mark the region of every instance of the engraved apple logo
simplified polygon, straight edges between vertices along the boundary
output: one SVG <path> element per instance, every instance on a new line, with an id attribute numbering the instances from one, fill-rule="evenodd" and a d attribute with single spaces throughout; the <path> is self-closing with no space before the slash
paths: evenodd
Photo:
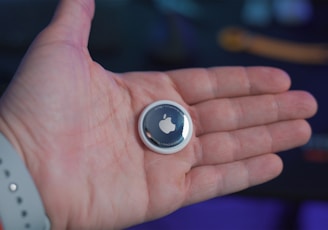
<path id="1" fill-rule="evenodd" d="M 168 133 L 175 131 L 176 125 L 172 123 L 171 117 L 167 117 L 166 113 L 165 115 L 164 113 L 163 119 L 159 122 L 159 126 L 160 130 L 166 134 L 170 134 Z"/>

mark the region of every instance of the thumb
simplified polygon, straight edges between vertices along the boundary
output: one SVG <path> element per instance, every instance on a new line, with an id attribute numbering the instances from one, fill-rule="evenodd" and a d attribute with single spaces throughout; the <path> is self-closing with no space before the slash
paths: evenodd
<path id="1" fill-rule="evenodd" d="M 87 47 L 91 25 L 91 24 L 95 9 L 95 0 L 61 0 L 58 6 L 54 16 L 50 25 L 51 31 L 50 30 L 51 36 L 47 37 L 50 39 L 55 39 L 60 41 L 64 41 L 80 47 Z"/>

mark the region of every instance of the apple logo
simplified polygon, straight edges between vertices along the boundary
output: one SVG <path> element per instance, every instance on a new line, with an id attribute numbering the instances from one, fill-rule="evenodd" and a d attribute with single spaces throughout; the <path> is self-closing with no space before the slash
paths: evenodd
<path id="1" fill-rule="evenodd" d="M 159 126 L 160 130 L 166 134 L 170 134 L 168 133 L 175 131 L 176 127 L 176 125 L 172 123 L 171 117 L 167 117 L 166 113 L 165 115 L 164 113 L 163 119 L 159 122 Z"/>

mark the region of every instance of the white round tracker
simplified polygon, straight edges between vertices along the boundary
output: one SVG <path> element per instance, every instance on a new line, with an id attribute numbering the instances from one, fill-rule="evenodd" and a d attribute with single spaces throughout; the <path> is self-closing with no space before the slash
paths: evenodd
<path id="1" fill-rule="evenodd" d="M 177 103 L 172 101 L 166 100 L 161 100 L 153 103 L 146 107 L 141 114 L 139 118 L 138 127 L 139 134 L 144 144 L 150 149 L 155 152 L 163 154 L 172 154 L 177 152 L 183 149 L 189 142 L 192 136 L 193 131 L 193 127 L 192 120 L 187 110 Z"/>

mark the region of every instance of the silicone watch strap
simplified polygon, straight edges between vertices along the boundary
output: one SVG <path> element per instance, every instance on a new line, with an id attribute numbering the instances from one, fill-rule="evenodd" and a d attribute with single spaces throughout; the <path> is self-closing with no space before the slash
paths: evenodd
<path id="1" fill-rule="evenodd" d="M 50 223 L 47 217 L 39 194 L 32 178 L 22 160 L 15 150 L 6 138 L 0 133 L 0 216 L 2 224 L 4 230 L 46 230 L 50 229 Z"/>

